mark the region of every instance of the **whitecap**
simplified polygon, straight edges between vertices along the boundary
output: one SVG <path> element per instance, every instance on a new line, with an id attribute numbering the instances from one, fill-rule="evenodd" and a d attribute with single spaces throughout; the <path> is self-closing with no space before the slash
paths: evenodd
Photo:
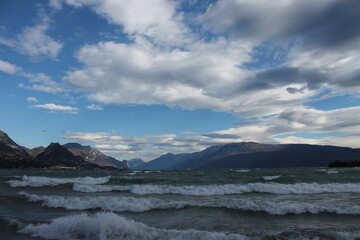
<path id="1" fill-rule="evenodd" d="M 94 215 L 84 214 L 75 215 L 57 218 L 50 223 L 47 223 L 35 225 L 29 225 L 17 232 L 46 239 L 59 239 L 75 240 L 80 239 L 89 240 L 93 240 L 97 239 L 102 240 L 110 240 L 121 239 L 136 240 L 140 239 L 145 240 L 186 240 L 190 239 L 195 240 L 240 240 L 247 239 L 246 236 L 239 234 L 233 234 L 221 232 L 213 232 L 194 230 L 169 230 L 151 227 L 141 223 L 125 218 L 114 213 L 103 212 Z"/>
<path id="2" fill-rule="evenodd" d="M 11 180 L 7 182 L 11 187 L 37 187 L 50 186 L 54 186 L 71 183 L 75 184 L 76 183 L 81 183 L 91 185 L 101 184 L 106 183 L 109 181 L 110 177 L 99 177 L 97 178 L 93 177 L 89 177 L 67 178 L 54 178 L 50 177 L 34 176 L 26 176 L 26 175 L 22 177 L 22 180 Z"/>
<path id="3" fill-rule="evenodd" d="M 99 209 L 109 211 L 123 212 L 127 211 L 132 212 L 144 212 L 149 211 L 155 209 L 167 209 L 182 208 L 186 206 L 186 203 L 181 201 L 163 201 L 159 199 L 153 198 L 143 198 L 125 197 L 103 196 L 96 196 L 92 197 L 86 196 L 43 196 L 23 192 L 19 193 L 29 199 L 29 201 L 34 202 L 42 202 L 42 206 L 50 207 L 55 208 L 64 208 L 68 210 L 78 210 Z"/>
<path id="4" fill-rule="evenodd" d="M 271 181 L 277 179 L 281 177 L 281 175 L 278 175 L 274 176 L 263 176 L 262 178 L 266 181 Z"/>
<path id="5" fill-rule="evenodd" d="M 347 183 L 343 184 L 339 183 L 326 184 L 308 183 L 285 184 L 273 183 L 260 183 L 238 184 L 210 185 L 187 185 L 183 186 L 161 185 L 152 185 L 148 184 L 138 185 L 92 185 L 75 183 L 73 186 L 74 191 L 91 193 L 98 192 L 109 192 L 113 191 L 128 192 L 139 195 L 158 194 L 174 194 L 183 195 L 200 196 L 223 195 L 235 194 L 254 193 L 290 194 L 310 194 L 333 193 L 360 193 L 360 185 L 358 184 Z"/>

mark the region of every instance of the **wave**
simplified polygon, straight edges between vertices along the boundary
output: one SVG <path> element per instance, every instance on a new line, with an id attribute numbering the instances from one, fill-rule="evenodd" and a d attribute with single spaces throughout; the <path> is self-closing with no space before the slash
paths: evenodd
<path id="1" fill-rule="evenodd" d="M 113 213 L 103 212 L 105 213 L 98 213 L 94 215 L 84 214 L 62 217 L 55 219 L 50 223 L 46 223 L 37 225 L 29 225 L 17 232 L 37 237 L 48 239 L 65 239 L 72 240 L 83 239 L 88 240 L 92 239 L 109 240 L 122 239 L 135 240 L 139 239 L 148 240 L 184 240 L 188 239 L 197 240 L 238 240 L 249 239 L 245 236 L 240 234 L 234 234 L 219 232 L 213 232 L 194 230 L 167 230 L 158 228 L 150 227 L 142 223 L 136 222 Z"/>
<path id="2" fill-rule="evenodd" d="M 281 175 L 276 175 L 278 176 L 263 176 L 262 178 L 266 181 L 271 181 L 277 179 L 281 177 Z"/>
<path id="3" fill-rule="evenodd" d="M 68 178 L 56 178 L 48 177 L 30 176 L 26 176 L 26 175 L 22 177 L 22 180 L 11 180 L 7 182 L 11 187 L 29 187 L 27 186 L 34 187 L 54 186 L 71 183 L 74 184 L 81 184 L 79 183 L 91 185 L 102 184 L 106 183 L 109 181 L 110 177 L 100 177 L 96 178 L 92 177 L 88 177 Z"/>
<path id="4" fill-rule="evenodd" d="M 155 209 L 166 209 L 183 208 L 187 205 L 185 202 L 177 201 L 161 201 L 160 199 L 152 198 L 145 198 L 123 197 L 100 196 L 92 197 L 83 197 L 73 196 L 69 197 L 57 196 L 41 196 L 34 194 L 30 194 L 23 192 L 19 193 L 29 199 L 29 201 L 34 202 L 42 202 L 42 206 L 57 208 L 64 208 L 68 210 L 78 210 L 99 209 L 109 211 L 123 212 L 127 211 L 132 212 L 144 212 L 149 211 Z"/>
<path id="5" fill-rule="evenodd" d="M 98 192 L 109 192 L 113 191 L 128 192 L 139 195 L 158 194 L 174 194 L 185 195 L 200 196 L 223 195 L 235 194 L 254 193 L 261 193 L 284 194 L 284 195 L 291 194 L 311 194 L 334 193 L 360 193 L 360 185 L 349 183 L 344 184 L 336 183 L 328 184 L 306 183 L 287 184 L 271 183 L 260 183 L 238 184 L 212 185 L 189 185 L 183 186 L 161 185 L 152 185 L 148 184 L 140 185 L 92 185 L 75 183 L 73 186 L 74 191 L 91 193 Z"/>
<path id="6" fill-rule="evenodd" d="M 234 170 L 235 172 L 246 173 L 250 171 L 251 170 L 245 169 L 240 169 L 238 170 Z"/>
<path id="7" fill-rule="evenodd" d="M 87 196 L 83 197 L 74 196 L 70 197 L 56 196 L 41 196 L 33 194 L 19 193 L 29 199 L 29 201 L 38 202 L 42 201 L 42 206 L 51 207 L 59 207 L 71 210 L 76 210 L 99 209 L 108 211 L 123 212 L 127 211 L 132 212 L 144 212 L 156 209 L 179 209 L 187 207 L 208 208 L 226 208 L 244 211 L 263 212 L 273 215 L 298 214 L 309 213 L 313 214 L 326 213 L 332 213 L 342 215 L 360 215 L 360 206 L 350 206 L 347 204 L 338 203 L 318 202 L 313 203 L 278 200 L 274 201 L 253 199 L 249 200 L 239 199 L 228 199 L 227 201 L 195 200 L 182 201 L 170 200 L 164 200 L 153 198 L 116 197 L 108 196 L 95 196 L 91 197 Z"/>

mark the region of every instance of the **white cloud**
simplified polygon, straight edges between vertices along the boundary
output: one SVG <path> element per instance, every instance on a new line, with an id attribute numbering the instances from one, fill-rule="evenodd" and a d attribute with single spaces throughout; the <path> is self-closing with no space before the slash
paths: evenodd
<path id="1" fill-rule="evenodd" d="M 22 73 L 22 76 L 28 79 L 30 83 L 30 86 L 22 83 L 18 86 L 26 89 L 40 91 L 48 93 L 62 93 L 66 91 L 63 87 L 62 87 L 56 82 L 51 79 L 51 77 L 43 73 L 32 74 L 28 73 Z"/>
<path id="2" fill-rule="evenodd" d="M 122 143 L 123 141 L 123 137 L 115 136 L 113 136 L 107 133 L 103 132 L 92 133 L 72 132 L 66 132 L 64 133 L 68 136 L 63 136 L 64 139 L 72 140 L 82 142 L 102 143 L 107 144 L 113 144 Z"/>
<path id="3" fill-rule="evenodd" d="M 26 101 L 29 102 L 39 102 L 37 98 L 33 97 L 28 97 Z"/>
<path id="4" fill-rule="evenodd" d="M 0 61 L 0 71 L 2 71 L 9 74 L 15 74 L 20 71 L 20 68 L 15 65 L 5 61 L 1 60 Z"/>
<path id="5" fill-rule="evenodd" d="M 102 150 L 130 150 L 131 148 L 130 146 L 126 145 L 95 145 L 95 148 Z"/>
<path id="6" fill-rule="evenodd" d="M 87 6 L 90 7 L 101 16 L 107 19 L 109 23 L 120 25 L 124 27 L 124 32 L 132 38 L 136 38 L 138 36 L 145 36 L 162 45 L 170 46 L 175 45 L 182 45 L 187 42 L 191 41 L 190 32 L 184 23 L 182 14 L 178 13 L 177 14 L 178 2 L 174 1 L 160 0 L 155 0 L 151 1 L 145 0 L 130 1 L 124 0 L 105 0 L 101 1 L 91 0 L 84 0 L 80 1 L 66 0 L 65 2 L 70 5 L 77 7 Z M 52 5 L 56 6 L 59 4 L 54 4 Z"/>
<path id="7" fill-rule="evenodd" d="M 48 103 L 46 104 L 33 105 L 30 107 L 36 108 L 40 108 L 49 110 L 54 111 L 58 111 L 70 114 L 77 114 L 78 110 L 76 107 L 67 106 L 52 104 L 54 103 Z"/>
<path id="8" fill-rule="evenodd" d="M 56 58 L 63 46 L 63 44 L 59 41 L 54 40 L 53 38 L 46 34 L 50 27 L 50 22 L 49 17 L 42 11 L 38 11 L 39 19 L 39 23 L 33 26 L 27 26 L 23 28 L 22 32 L 18 34 L 12 38 L 8 38 L 0 37 L 0 43 L 9 47 L 15 50 L 21 54 L 26 55 L 32 57 L 47 57 L 51 59 L 56 59 Z"/>
<path id="9" fill-rule="evenodd" d="M 274 13 L 295 14 L 298 5 L 301 10 L 300 16 L 310 8 L 310 1 L 299 2 L 293 1 L 280 1 L 274 4 L 280 8 L 271 14 L 260 6 L 260 2 L 244 1 L 224 1 L 216 3 L 199 19 L 210 28 L 216 28 L 216 24 L 224 23 L 210 21 L 212 14 L 224 16 L 225 23 L 235 24 L 238 16 L 230 9 L 237 9 L 241 6 L 252 11 L 250 15 L 259 29 L 272 18 L 281 23 L 269 33 L 253 34 L 251 39 L 237 36 L 228 38 L 217 36 L 206 42 L 193 34 L 190 42 L 186 42 L 183 48 L 168 48 L 160 41 L 148 40 L 144 29 L 131 21 L 138 20 L 137 16 L 128 19 L 125 15 L 115 15 L 112 11 L 126 11 L 135 6 L 121 6 L 120 10 L 116 7 L 117 3 L 110 1 L 99 2 L 93 1 L 67 2 L 77 6 L 90 6 L 114 23 L 124 25 L 127 33 L 134 36 L 134 42 L 129 44 L 112 42 L 101 42 L 97 44 L 84 46 L 77 52 L 76 57 L 84 66 L 70 72 L 62 79 L 77 90 L 87 92 L 89 100 L 105 104 L 163 104 L 170 107 L 179 106 L 185 109 L 207 108 L 216 111 L 226 111 L 243 118 L 256 117 L 280 113 L 283 109 L 302 104 L 326 89 L 334 92 L 355 91 L 357 62 L 360 55 L 349 51 L 336 54 L 332 50 L 328 52 L 314 52 L 312 48 L 307 48 L 303 45 L 294 46 L 289 55 L 289 59 L 278 68 L 251 70 L 242 67 L 245 62 L 253 61 L 254 47 L 274 35 L 289 36 L 286 34 L 294 22 L 284 20 L 282 16 Z M 316 21 L 316 12 L 323 12 L 332 1 L 316 3 L 311 11 L 312 21 Z M 261 0 L 265 5 L 275 9 L 268 0 Z M 227 26 L 225 29 L 230 32 L 238 30 Z M 175 16 L 176 8 L 174 4 L 171 16 Z M 183 20 L 172 17 L 179 23 L 184 24 Z M 106 6 L 115 6 L 111 10 Z M 340 75 L 347 79 L 342 81 Z"/>
<path id="10" fill-rule="evenodd" d="M 178 106 L 187 109 L 207 108 L 217 111 L 229 111 L 243 117 L 247 117 L 278 113 L 282 108 L 302 103 L 304 98 L 317 93 L 313 91 L 306 91 L 296 94 L 290 94 L 285 88 L 302 86 L 289 83 L 282 86 L 247 93 L 246 86 L 255 73 L 238 67 L 238 66 L 249 60 L 249 53 L 251 49 L 251 44 L 240 42 L 229 42 L 224 39 L 219 39 L 210 43 L 199 42 L 193 45 L 190 50 L 181 50 L 177 49 L 169 50 L 159 48 L 149 43 L 137 42 L 129 45 L 112 42 L 102 42 L 96 45 L 88 45 L 81 48 L 77 54 L 78 61 L 85 63 L 83 68 L 69 72 L 64 80 L 77 90 L 89 92 L 89 100 L 107 104 L 164 104 L 171 107 Z"/>
<path id="11" fill-rule="evenodd" d="M 103 110 L 103 109 L 101 105 L 94 104 L 90 104 L 92 105 L 88 105 L 87 108 L 87 109 L 95 111 L 99 111 Z"/>

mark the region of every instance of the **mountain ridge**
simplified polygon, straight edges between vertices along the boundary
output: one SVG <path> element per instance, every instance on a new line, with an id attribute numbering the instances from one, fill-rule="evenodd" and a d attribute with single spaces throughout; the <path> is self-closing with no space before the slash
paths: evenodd
<path id="1" fill-rule="evenodd" d="M 68 143 L 63 145 L 66 148 L 73 154 L 76 156 L 80 156 L 83 157 L 85 161 L 91 163 L 96 164 L 103 167 L 113 167 L 121 169 L 130 169 L 126 160 L 122 161 L 117 160 L 114 158 L 106 155 L 96 149 L 91 147 L 92 146 L 84 146 L 78 143 Z"/>
<path id="2" fill-rule="evenodd" d="M 347 147 L 342 147 L 322 145 L 298 144 L 262 144 L 254 142 L 243 142 L 239 143 L 231 143 L 212 146 L 201 151 L 192 153 L 170 154 L 163 155 L 151 161 L 141 165 L 139 169 L 148 170 L 173 170 L 196 169 L 213 169 L 246 168 L 271 168 L 294 167 L 327 167 L 332 161 L 346 161 L 350 159 L 360 159 L 360 149 L 355 149 Z"/>

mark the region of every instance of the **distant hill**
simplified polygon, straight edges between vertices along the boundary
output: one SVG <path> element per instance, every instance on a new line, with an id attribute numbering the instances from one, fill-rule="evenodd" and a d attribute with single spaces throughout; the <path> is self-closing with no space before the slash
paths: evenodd
<path id="1" fill-rule="evenodd" d="M 142 159 L 138 158 L 135 158 L 127 161 L 130 168 L 131 169 L 140 169 L 142 165 L 146 163 L 146 161 L 145 163 Z"/>
<path id="2" fill-rule="evenodd" d="M 90 146 L 84 146 L 80 144 L 76 143 L 69 143 L 62 145 L 66 148 L 74 155 L 77 156 L 81 156 L 86 162 L 96 164 L 100 166 L 107 167 L 112 167 L 120 169 L 128 169 L 130 168 L 127 163 L 127 161 L 119 161 L 112 157 L 106 155 L 95 149 Z"/>
<path id="3" fill-rule="evenodd" d="M 27 152 L 30 156 L 35 158 L 38 155 L 44 151 L 45 151 L 46 148 L 42 146 L 38 147 L 31 149 L 27 149 Z"/>
<path id="4" fill-rule="evenodd" d="M 300 144 L 261 144 L 253 142 L 244 142 L 240 143 L 233 143 L 213 146 L 199 152 L 180 154 L 167 154 L 144 164 L 140 166 L 140 169 L 154 170 L 155 169 L 163 170 L 200 169 L 225 169 L 248 168 L 274 168 L 297 167 L 327 167 L 329 163 L 336 161 L 345 161 L 356 158 L 360 158 L 360 149 L 355 149 L 344 147 L 327 146 Z"/>

